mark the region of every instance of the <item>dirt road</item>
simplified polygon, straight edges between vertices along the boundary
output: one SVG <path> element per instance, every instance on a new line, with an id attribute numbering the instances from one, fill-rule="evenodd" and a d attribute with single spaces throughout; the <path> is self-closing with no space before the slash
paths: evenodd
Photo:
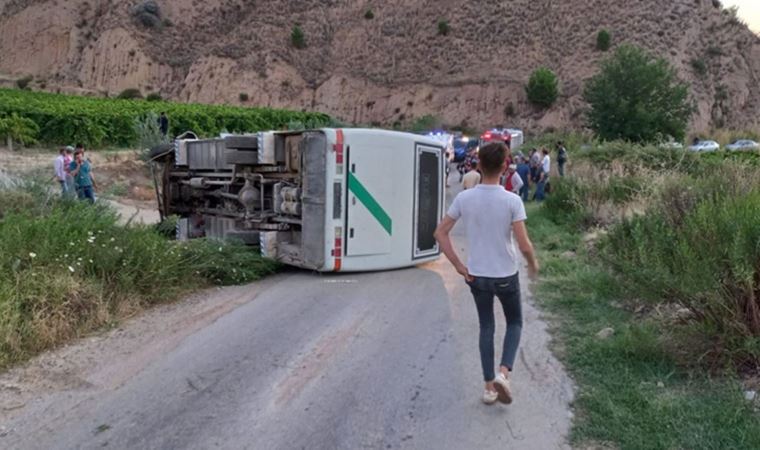
<path id="1" fill-rule="evenodd" d="M 180 304 L 161 307 L 112 331 L 40 357 L 0 377 L 0 447 L 19 449 L 125 448 L 156 449 L 242 449 L 346 449 L 371 448 L 450 449 L 483 448 L 564 449 L 571 418 L 572 383 L 548 349 L 548 333 L 523 284 L 525 299 L 525 328 L 514 380 L 516 402 L 510 407 L 482 405 L 476 312 L 466 286 L 448 264 L 442 260 L 418 268 L 373 274 L 321 275 L 293 270 L 254 285 L 208 291 Z M 456 241 L 462 249 L 461 229 L 456 228 Z M 503 333 L 503 319 L 496 333 Z"/>

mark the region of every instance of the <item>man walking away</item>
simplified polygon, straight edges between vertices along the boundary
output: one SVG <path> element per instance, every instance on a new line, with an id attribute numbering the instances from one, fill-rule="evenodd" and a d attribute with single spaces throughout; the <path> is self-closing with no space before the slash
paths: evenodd
<path id="1" fill-rule="evenodd" d="M 485 404 L 493 404 L 497 399 L 503 403 L 509 404 L 512 400 L 510 378 L 519 344 L 522 326 L 518 261 L 512 239 L 513 233 L 528 264 L 529 276 L 535 277 L 539 268 L 525 225 L 526 215 L 523 203 L 518 196 L 503 189 L 498 183 L 500 176 L 505 170 L 507 148 L 503 143 L 493 142 L 480 149 L 480 166 L 484 182 L 473 189 L 462 192 L 455 198 L 447 214 L 436 230 L 435 236 L 444 254 L 469 286 L 474 298 L 480 325 L 480 341 L 479 345 L 485 389 L 482 399 Z M 498 297 L 507 321 L 507 331 L 504 340 L 499 375 L 494 374 L 494 342 L 495 324 L 493 303 L 494 296 Z M 465 224 L 469 251 L 467 266 L 461 262 L 451 242 L 450 233 L 456 222 L 461 219 Z"/>
<path id="2" fill-rule="evenodd" d="M 481 181 L 481 175 L 478 171 L 478 164 L 479 163 L 475 162 L 470 171 L 465 174 L 462 180 L 462 185 L 464 190 L 471 189 L 478 185 Z"/>
<path id="3" fill-rule="evenodd" d="M 558 172 L 560 177 L 564 177 L 564 167 L 568 159 L 568 153 L 566 148 L 560 140 L 557 144 L 558 154 L 557 160 L 558 166 Z"/>
<path id="4" fill-rule="evenodd" d="M 534 200 L 539 201 L 543 201 L 545 197 L 546 186 L 549 181 L 550 170 L 551 166 L 551 160 L 549 154 L 549 150 L 545 148 L 542 151 L 544 156 L 540 166 L 539 175 L 539 179 L 537 185 L 536 191 L 534 195 Z"/>
<path id="5" fill-rule="evenodd" d="M 165 112 L 161 112 L 158 120 L 159 122 L 159 126 L 160 130 L 164 137 L 167 137 L 169 128 L 169 122 L 168 117 L 167 117 Z"/>
<path id="6" fill-rule="evenodd" d="M 78 197 L 81 200 L 86 200 L 91 203 L 95 203 L 95 197 L 94 190 L 96 187 L 92 174 L 91 165 L 89 161 L 84 158 L 84 147 L 78 144 L 74 156 L 74 161 L 70 164 L 71 174 L 73 178 Z"/>
<path id="7" fill-rule="evenodd" d="M 530 173 L 531 171 L 530 166 L 524 156 L 518 159 L 517 172 L 521 178 L 524 183 L 519 193 L 523 200 L 525 202 L 529 201 L 530 185 Z"/>

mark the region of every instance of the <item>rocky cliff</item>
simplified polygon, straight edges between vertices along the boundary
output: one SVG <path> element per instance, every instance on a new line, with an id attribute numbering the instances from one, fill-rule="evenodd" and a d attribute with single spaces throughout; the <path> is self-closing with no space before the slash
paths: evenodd
<path id="1" fill-rule="evenodd" d="M 531 129 L 579 126 L 583 121 L 582 82 L 596 72 L 598 61 L 609 54 L 595 50 L 596 32 L 605 28 L 613 34 L 613 45 L 630 41 L 672 61 L 682 78 L 690 83 L 697 110 L 692 126 L 696 131 L 723 126 L 738 128 L 758 127 L 760 118 L 760 39 L 715 0 L 305 0 L 170 0 L 146 1 L 88 0 L 0 0 L 0 72 L 8 79 L 33 76 L 32 88 L 113 96 L 128 87 L 182 101 L 241 104 L 322 110 L 348 122 L 381 124 L 404 123 L 429 113 L 441 117 L 447 124 L 481 127 L 504 123 Z M 536 110 L 525 99 L 524 86 L 532 70 L 542 65 L 554 69 L 561 79 L 561 99 L 549 110 Z M 291 32 L 297 24 L 303 30 L 306 48 L 292 46 Z M 443 35 L 438 22 L 447 21 L 449 31 Z"/>

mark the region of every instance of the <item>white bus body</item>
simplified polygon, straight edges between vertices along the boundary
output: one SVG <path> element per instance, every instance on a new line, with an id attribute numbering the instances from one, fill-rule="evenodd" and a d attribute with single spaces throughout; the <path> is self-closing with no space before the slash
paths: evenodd
<path id="1" fill-rule="evenodd" d="M 413 134 L 371 129 L 324 129 L 296 132 L 268 132 L 247 136 L 228 136 L 222 139 L 176 141 L 174 150 L 157 159 L 163 163 L 159 193 L 159 205 L 163 216 L 179 215 L 178 239 L 199 237 L 238 239 L 258 247 L 263 255 L 290 265 L 324 272 L 385 270 L 410 266 L 436 259 L 440 252 L 432 233 L 444 214 L 444 177 L 445 151 L 441 143 L 426 137 Z"/>

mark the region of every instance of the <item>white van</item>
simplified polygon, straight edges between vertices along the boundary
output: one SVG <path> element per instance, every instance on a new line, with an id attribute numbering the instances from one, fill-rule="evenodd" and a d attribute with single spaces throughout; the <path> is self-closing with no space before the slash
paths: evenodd
<path id="1" fill-rule="evenodd" d="M 296 132 L 270 132 L 205 140 L 177 140 L 172 148 L 154 156 L 153 161 L 159 163 L 155 173 L 161 216 L 180 216 L 176 232 L 180 240 L 201 237 L 237 239 L 258 247 L 263 255 L 291 265 L 324 272 L 383 270 L 410 266 L 436 259 L 441 252 L 432 234 L 444 214 L 444 148 L 436 140 L 413 134 L 371 129 L 322 129 Z"/>

